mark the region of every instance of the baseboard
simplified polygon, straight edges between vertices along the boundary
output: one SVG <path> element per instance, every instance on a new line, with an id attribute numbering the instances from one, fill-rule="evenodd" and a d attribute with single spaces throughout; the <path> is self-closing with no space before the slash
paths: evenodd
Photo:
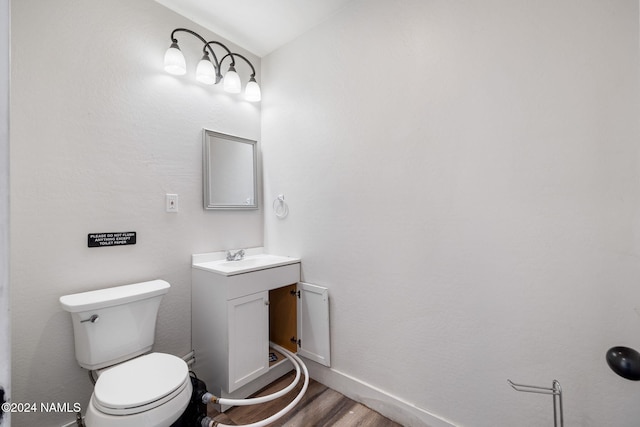
<path id="1" fill-rule="evenodd" d="M 334 369 L 325 367 L 307 359 L 303 359 L 308 368 L 310 377 L 317 381 L 374 410 L 386 417 L 404 426 L 411 427 L 455 427 L 454 424 L 429 412 L 358 379 Z"/>

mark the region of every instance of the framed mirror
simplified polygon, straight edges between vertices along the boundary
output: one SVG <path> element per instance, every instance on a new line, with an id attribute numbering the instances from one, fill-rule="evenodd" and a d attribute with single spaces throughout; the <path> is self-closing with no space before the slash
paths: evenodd
<path id="1" fill-rule="evenodd" d="M 257 188 L 257 141 L 203 129 L 203 152 L 204 208 L 208 210 L 225 209 L 243 210 L 248 209 L 258 209 Z"/>

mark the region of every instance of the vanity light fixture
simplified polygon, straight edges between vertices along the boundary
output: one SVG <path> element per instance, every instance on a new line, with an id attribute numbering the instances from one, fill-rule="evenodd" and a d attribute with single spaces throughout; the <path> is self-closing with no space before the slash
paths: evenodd
<path id="1" fill-rule="evenodd" d="M 198 39 L 203 43 L 203 55 L 196 69 L 196 79 L 200 82 L 209 85 L 217 84 L 222 80 L 224 90 L 229 93 L 240 93 L 242 88 L 241 79 L 235 69 L 235 59 L 239 58 L 245 61 L 251 68 L 251 76 L 245 88 L 245 99 L 252 102 L 259 102 L 261 99 L 261 93 L 260 88 L 255 78 L 256 71 L 253 65 L 247 58 L 240 54 L 231 52 L 225 45 L 217 41 L 208 41 L 198 34 L 188 29 L 178 28 L 171 32 L 171 44 L 164 57 L 164 68 L 168 73 L 176 75 L 184 75 L 186 72 L 186 61 L 178 45 L 178 41 L 175 37 L 176 32 L 185 32 L 192 35 Z M 220 47 L 227 53 L 219 60 L 213 49 L 214 44 Z M 229 57 L 230 64 L 227 71 L 223 76 L 221 70 L 223 63 Z"/>

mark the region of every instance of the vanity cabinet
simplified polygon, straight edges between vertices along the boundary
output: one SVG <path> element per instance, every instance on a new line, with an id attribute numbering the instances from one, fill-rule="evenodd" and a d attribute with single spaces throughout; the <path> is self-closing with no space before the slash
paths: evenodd
<path id="1" fill-rule="evenodd" d="M 300 261 L 289 264 L 236 274 L 224 275 L 213 271 L 204 263 L 193 263 L 192 274 L 192 341 L 196 359 L 193 369 L 197 376 L 205 382 L 210 392 L 221 397 L 242 398 L 254 393 L 292 369 L 292 364 L 286 359 L 270 365 L 270 341 L 317 362 L 330 366 L 328 300 L 328 289 L 300 282 Z"/>

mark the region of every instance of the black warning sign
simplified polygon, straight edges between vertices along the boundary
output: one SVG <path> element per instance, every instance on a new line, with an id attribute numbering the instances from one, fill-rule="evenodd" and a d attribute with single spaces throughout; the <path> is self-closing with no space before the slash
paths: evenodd
<path id="1" fill-rule="evenodd" d="M 131 245 L 136 244 L 136 232 L 110 232 L 108 233 L 94 233 L 88 234 L 88 247 L 101 247 L 110 246 Z"/>

